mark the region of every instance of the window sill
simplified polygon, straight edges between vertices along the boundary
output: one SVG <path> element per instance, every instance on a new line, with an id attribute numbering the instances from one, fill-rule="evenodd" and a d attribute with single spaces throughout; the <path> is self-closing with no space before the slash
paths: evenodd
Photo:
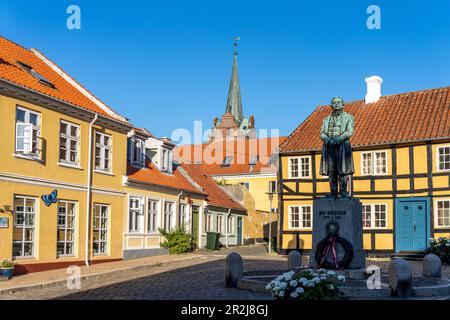
<path id="1" fill-rule="evenodd" d="M 434 229 L 437 230 L 446 230 L 450 229 L 450 225 L 446 226 L 435 226 Z"/>
<path id="2" fill-rule="evenodd" d="M 147 233 L 143 232 L 127 232 L 123 235 L 126 236 L 130 237 L 137 236 L 158 236 L 161 235 L 157 232 L 149 232 Z"/>
<path id="3" fill-rule="evenodd" d="M 67 163 L 62 162 L 58 162 L 57 165 L 63 167 L 72 168 L 70 169 L 84 170 L 83 168 L 78 165 Z"/>
<path id="4" fill-rule="evenodd" d="M 96 169 L 95 168 L 94 173 L 96 173 L 110 176 L 116 176 L 111 172 L 104 171 Z"/>
<path id="5" fill-rule="evenodd" d="M 387 230 L 393 231 L 393 230 L 386 227 L 378 227 L 380 228 L 374 227 L 363 227 L 363 231 L 372 231 Z"/>
<path id="6" fill-rule="evenodd" d="M 35 161 L 41 163 L 43 162 L 42 159 L 39 158 L 35 156 L 20 154 L 15 153 L 14 152 L 13 157 L 26 160 Z"/>

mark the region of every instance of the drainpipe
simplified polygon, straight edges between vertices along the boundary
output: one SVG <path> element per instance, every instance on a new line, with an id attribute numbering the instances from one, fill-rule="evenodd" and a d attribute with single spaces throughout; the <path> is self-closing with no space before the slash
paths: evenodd
<path id="1" fill-rule="evenodd" d="M 181 197 L 185 194 L 183 193 L 185 192 L 181 191 L 180 192 L 177 196 L 177 206 L 176 211 L 177 213 L 176 217 L 175 226 L 176 227 L 178 221 L 178 226 L 181 219 L 180 212 L 181 201 Z"/>
<path id="2" fill-rule="evenodd" d="M 229 248 L 228 241 L 228 235 L 229 231 L 228 227 L 228 223 L 231 213 L 231 208 L 229 208 L 228 211 L 227 218 L 225 222 L 226 226 L 226 248 Z"/>
<path id="3" fill-rule="evenodd" d="M 89 253 L 90 225 L 90 215 L 91 203 L 92 181 L 92 141 L 92 129 L 94 124 L 98 118 L 97 113 L 92 121 L 89 125 L 89 134 L 88 141 L 89 139 L 88 156 L 88 171 L 87 193 L 86 216 L 86 228 L 85 251 L 85 261 L 86 267 L 90 265 L 89 257 Z"/>

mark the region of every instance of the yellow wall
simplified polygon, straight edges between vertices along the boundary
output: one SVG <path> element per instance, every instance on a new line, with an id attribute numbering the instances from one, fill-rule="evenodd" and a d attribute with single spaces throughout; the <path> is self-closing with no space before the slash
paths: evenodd
<path id="1" fill-rule="evenodd" d="M 18 263 L 52 262 L 64 260 L 83 260 L 85 255 L 86 219 L 86 195 L 88 160 L 88 122 L 50 110 L 43 107 L 3 96 L 0 96 L 0 118 L 2 122 L 0 129 L 0 150 L 2 154 L 0 161 L 0 208 L 4 205 L 13 205 L 15 195 L 34 197 L 37 199 L 36 205 L 35 254 L 32 259 L 19 259 Z M 97 203 L 106 204 L 110 206 L 108 245 L 108 255 L 101 257 L 96 257 L 92 259 L 122 258 L 122 246 L 123 218 L 125 199 L 122 183 L 122 177 L 126 172 L 126 162 L 127 138 L 125 134 L 95 125 L 95 129 L 112 135 L 112 175 L 93 173 L 93 183 L 92 204 Z M 36 112 L 40 113 L 40 125 L 43 150 L 42 162 L 14 156 L 15 150 L 15 123 L 17 105 Z M 56 248 L 57 230 L 57 204 L 53 204 L 48 208 L 39 197 L 51 193 L 55 188 L 58 192 L 58 199 L 76 201 L 76 246 L 73 257 L 57 258 Z M 80 127 L 79 168 L 69 168 L 59 164 L 59 132 L 61 119 L 81 126 Z M 0 238 L 10 238 L 5 242 L 6 248 L 0 252 L 0 258 L 10 258 L 12 250 L 12 235 L 5 234 L 5 230 L 0 230 Z"/>
<path id="2" fill-rule="evenodd" d="M 374 229 L 365 229 L 364 240 L 364 248 L 368 250 L 394 250 L 394 199 L 392 193 L 393 182 L 391 178 L 374 180 L 375 191 L 384 192 L 380 194 L 372 194 L 370 176 L 362 180 L 354 180 L 354 192 L 363 192 L 363 195 L 357 195 L 363 204 L 385 203 L 387 207 L 387 226 L 382 233 Z M 409 175 L 414 166 L 414 174 L 427 174 L 428 167 L 427 162 L 427 146 L 423 144 L 413 146 L 414 165 L 409 165 L 410 151 L 409 146 L 401 146 L 396 149 L 396 164 L 397 176 L 407 175 L 407 177 L 397 177 L 397 188 L 398 192 L 410 190 L 410 182 Z M 288 195 L 286 191 L 283 197 L 290 201 L 285 201 L 282 205 L 284 209 L 283 224 L 283 231 L 290 231 L 283 236 L 283 249 L 292 248 L 292 241 L 296 236 L 288 226 L 288 206 L 299 204 L 312 204 L 312 197 L 313 183 L 311 178 L 299 183 L 299 192 L 312 195 Z M 446 172 L 445 175 L 436 175 L 432 177 L 433 188 L 442 188 L 442 191 L 433 191 L 431 199 L 436 200 L 433 196 L 440 196 L 440 199 L 450 199 L 450 192 L 449 177 Z M 399 193 L 396 197 L 428 197 L 428 177 L 414 177 L 414 191 Z M 296 155 L 281 155 L 282 171 L 281 177 L 288 180 L 283 184 L 296 192 L 296 182 L 288 177 L 288 170 L 289 158 L 300 156 L 313 156 L 305 154 Z M 439 173 L 437 166 L 437 150 L 439 146 L 449 146 L 450 143 L 432 144 L 432 174 Z M 353 152 L 355 168 L 355 177 L 361 177 L 361 153 L 366 151 L 357 150 Z M 376 149 L 387 152 L 387 177 L 393 174 L 392 151 L 389 146 L 385 149 Z M 318 194 L 324 194 L 329 192 L 329 184 L 325 181 L 317 181 L 316 185 Z M 316 154 L 316 179 L 327 179 L 319 174 L 321 154 Z M 435 237 L 449 235 L 435 227 Z M 372 248 L 372 233 L 374 233 L 375 243 L 375 248 Z M 304 231 L 299 237 L 305 237 Z M 301 246 L 307 246 L 307 240 Z M 303 200 L 292 201 L 300 198 Z"/>

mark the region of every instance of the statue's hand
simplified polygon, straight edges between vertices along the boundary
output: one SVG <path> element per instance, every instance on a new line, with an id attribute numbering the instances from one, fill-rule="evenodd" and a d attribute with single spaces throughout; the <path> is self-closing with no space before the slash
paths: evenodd
<path id="1" fill-rule="evenodd" d="M 328 145 L 331 146 L 336 144 L 336 142 L 334 138 L 330 138 L 328 141 Z"/>
<path id="2" fill-rule="evenodd" d="M 339 136 L 340 137 L 336 137 L 334 138 L 335 144 L 341 144 L 342 143 L 344 139 L 343 138 Z"/>

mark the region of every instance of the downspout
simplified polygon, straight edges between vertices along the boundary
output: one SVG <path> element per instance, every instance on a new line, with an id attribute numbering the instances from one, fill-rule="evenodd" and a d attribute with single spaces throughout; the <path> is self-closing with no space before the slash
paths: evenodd
<path id="1" fill-rule="evenodd" d="M 86 266 L 90 266 L 89 255 L 90 225 L 90 214 L 91 204 L 92 182 L 92 141 L 92 129 L 94 124 L 98 118 L 97 113 L 92 121 L 89 125 L 89 134 L 88 141 L 89 139 L 88 156 L 88 171 L 87 193 L 86 216 L 86 228 L 85 251 L 85 262 Z"/>
<path id="2" fill-rule="evenodd" d="M 228 223 L 231 213 L 231 208 L 229 208 L 228 211 L 227 218 L 225 222 L 226 226 L 226 248 L 229 248 L 228 241 L 228 235 L 229 231 L 228 227 Z"/>
<path id="3" fill-rule="evenodd" d="M 181 202 L 181 198 L 184 194 L 183 190 L 182 192 L 181 190 L 180 192 L 177 196 L 177 206 L 176 211 L 177 213 L 176 215 L 175 228 L 177 225 L 178 222 L 178 226 L 181 219 L 180 210 Z"/>

